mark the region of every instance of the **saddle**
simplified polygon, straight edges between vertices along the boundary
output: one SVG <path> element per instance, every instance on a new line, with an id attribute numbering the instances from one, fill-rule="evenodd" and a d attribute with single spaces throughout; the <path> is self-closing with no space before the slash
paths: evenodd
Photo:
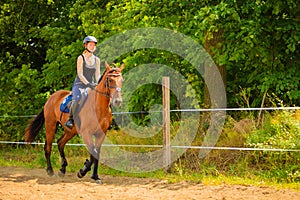
<path id="1" fill-rule="evenodd" d="M 72 99 L 72 94 L 69 94 L 69 95 L 65 97 L 65 98 L 62 102 L 60 106 L 60 111 L 65 113 L 69 113 L 70 112 L 69 108 L 69 104 Z"/>
<path id="2" fill-rule="evenodd" d="M 60 111 L 64 113 L 68 113 L 70 112 L 69 108 L 70 106 L 70 102 L 72 99 L 72 93 L 69 94 L 69 95 L 65 97 L 60 106 Z M 90 90 L 88 87 L 87 89 L 85 89 L 82 93 L 81 98 L 78 103 L 79 103 L 81 107 L 83 106 L 87 99 L 88 95 L 88 94 Z"/>

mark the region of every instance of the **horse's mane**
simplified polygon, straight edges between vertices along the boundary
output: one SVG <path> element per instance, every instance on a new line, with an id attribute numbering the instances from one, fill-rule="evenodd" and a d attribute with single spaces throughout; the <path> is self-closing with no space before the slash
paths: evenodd
<path id="1" fill-rule="evenodd" d="M 99 84 L 103 78 L 105 73 L 106 73 L 107 69 L 106 68 L 99 80 L 98 83 Z"/>

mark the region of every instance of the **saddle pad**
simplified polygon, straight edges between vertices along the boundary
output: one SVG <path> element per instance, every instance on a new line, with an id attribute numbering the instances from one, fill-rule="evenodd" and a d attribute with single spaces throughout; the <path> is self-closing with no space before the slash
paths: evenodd
<path id="1" fill-rule="evenodd" d="M 65 98 L 62 102 L 60 106 L 60 111 L 62 112 L 69 113 L 68 103 L 69 105 L 69 103 L 72 99 L 72 94 L 69 94 L 69 95 L 65 97 Z"/>

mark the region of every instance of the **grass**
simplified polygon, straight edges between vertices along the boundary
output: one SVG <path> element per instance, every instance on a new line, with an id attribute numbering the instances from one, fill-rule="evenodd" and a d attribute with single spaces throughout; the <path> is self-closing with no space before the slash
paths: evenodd
<path id="1" fill-rule="evenodd" d="M 153 172 L 135 173 L 129 173 L 116 170 L 102 164 L 99 169 L 100 174 L 115 176 L 121 176 L 141 178 L 152 178 L 166 180 L 170 183 L 175 183 L 183 181 L 187 181 L 191 183 L 201 183 L 207 185 L 233 184 L 244 185 L 249 185 L 263 187 L 272 187 L 278 189 L 291 189 L 300 190 L 300 186 L 298 182 L 290 183 L 278 182 L 275 180 L 256 175 L 254 171 L 247 171 L 247 173 L 239 173 L 235 175 L 229 172 L 225 173 L 218 170 L 216 166 L 202 164 L 202 170 L 198 171 L 186 169 L 184 162 L 180 159 L 171 165 L 171 173 L 166 173 L 162 170 L 158 170 Z M 0 151 L 2 156 L 0 158 L 0 166 L 10 166 L 28 168 L 46 168 L 46 161 L 44 157 L 44 153 L 43 146 L 22 146 L 0 145 Z M 85 160 L 89 156 L 87 151 L 84 147 L 76 146 L 67 146 L 65 150 L 69 165 L 67 168 L 67 172 L 77 172 L 82 167 Z M 56 146 L 54 145 L 51 160 L 56 173 L 60 167 L 60 160 L 58 151 Z M 233 169 L 231 170 L 235 171 L 237 170 Z"/>
<path id="2" fill-rule="evenodd" d="M 242 151 L 212 150 L 204 159 L 198 156 L 199 151 L 194 149 L 188 149 L 180 158 L 173 162 L 170 169 L 170 173 L 165 173 L 162 169 L 152 172 L 134 173 L 130 173 L 113 169 L 103 164 L 99 167 L 99 173 L 107 175 L 146 178 L 153 178 L 166 180 L 170 183 L 174 183 L 182 181 L 212 185 L 227 184 L 250 185 L 260 186 L 264 187 L 285 188 L 300 190 L 300 152 L 278 152 L 256 151 Z M 236 121 L 229 116 L 223 128 L 222 134 L 219 138 L 216 146 L 227 147 L 281 148 L 292 149 L 299 149 L 300 145 L 300 113 L 288 112 L 273 112 L 275 113 L 265 115 L 263 124 L 260 126 L 254 126 L 248 123 L 252 119 L 248 119 L 242 123 Z M 44 150 L 42 145 L 14 145 L 2 144 L 0 147 L 0 166 L 12 166 L 28 168 L 42 168 L 46 169 L 46 161 L 44 155 Z M 145 134 L 154 135 L 146 139 L 131 136 L 120 130 L 113 130 L 109 132 L 108 137 L 114 144 L 161 144 L 162 139 L 157 129 L 148 128 Z M 87 149 L 81 146 L 66 146 L 65 151 L 67 159 L 69 164 L 67 168 L 67 172 L 76 172 L 82 167 L 84 162 L 89 156 Z M 60 169 L 60 158 L 57 146 L 53 146 L 51 160 L 55 173 Z M 203 141 L 203 137 L 205 133 L 205 127 L 202 127 L 194 139 L 192 145 L 201 145 Z M 146 153 L 157 149 L 143 148 L 124 147 L 123 150 L 133 152 Z M 117 163 L 127 165 L 136 158 L 134 157 L 127 160 L 121 160 Z M 178 128 L 178 124 L 174 123 L 171 127 L 172 137 Z M 81 143 L 80 137 L 75 137 L 68 143 Z M 180 124 L 189 130 L 190 124 Z M 57 133 L 56 140 L 60 137 Z M 109 149 L 110 153 L 115 150 Z M 193 120 L 188 123 L 195 123 Z"/>

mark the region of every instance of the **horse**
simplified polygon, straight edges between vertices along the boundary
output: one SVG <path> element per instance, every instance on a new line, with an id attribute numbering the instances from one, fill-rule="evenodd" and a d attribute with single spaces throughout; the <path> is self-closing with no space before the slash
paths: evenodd
<path id="1" fill-rule="evenodd" d="M 105 70 L 102 75 L 97 86 L 89 90 L 88 96 L 85 100 L 81 99 L 79 109 L 74 111 L 74 116 L 75 126 L 71 129 L 64 125 L 68 118 L 68 113 L 63 112 L 60 110 L 60 106 L 63 101 L 71 92 L 67 90 L 58 90 L 49 97 L 40 113 L 35 118 L 31 119 L 24 131 L 25 141 L 29 143 L 34 141 L 35 138 L 43 126 L 45 126 L 46 134 L 46 139 L 44 147 L 45 156 L 47 163 L 47 167 L 46 171 L 49 176 L 54 176 L 54 172 L 51 163 L 50 158 L 52 147 L 52 143 L 59 123 L 63 127 L 64 131 L 63 135 L 59 139 L 57 143 L 61 159 L 61 167 L 58 173 L 59 176 L 64 176 L 66 172 L 66 168 L 68 164 L 64 151 L 64 148 L 67 142 L 77 134 L 80 134 L 90 153 L 90 160 L 86 159 L 83 168 L 78 171 L 77 176 L 81 178 L 86 175 L 87 172 L 91 170 L 91 166 L 93 165 L 93 169 L 91 178 L 95 180 L 97 184 L 102 182 L 98 175 L 98 164 L 100 156 L 100 149 L 106 135 L 106 133 L 112 122 L 112 115 L 111 106 L 119 107 L 122 102 L 122 96 L 121 92 L 123 79 L 122 76 L 122 71 L 124 68 L 124 63 L 118 68 L 114 63 L 114 68 L 105 61 Z"/>

